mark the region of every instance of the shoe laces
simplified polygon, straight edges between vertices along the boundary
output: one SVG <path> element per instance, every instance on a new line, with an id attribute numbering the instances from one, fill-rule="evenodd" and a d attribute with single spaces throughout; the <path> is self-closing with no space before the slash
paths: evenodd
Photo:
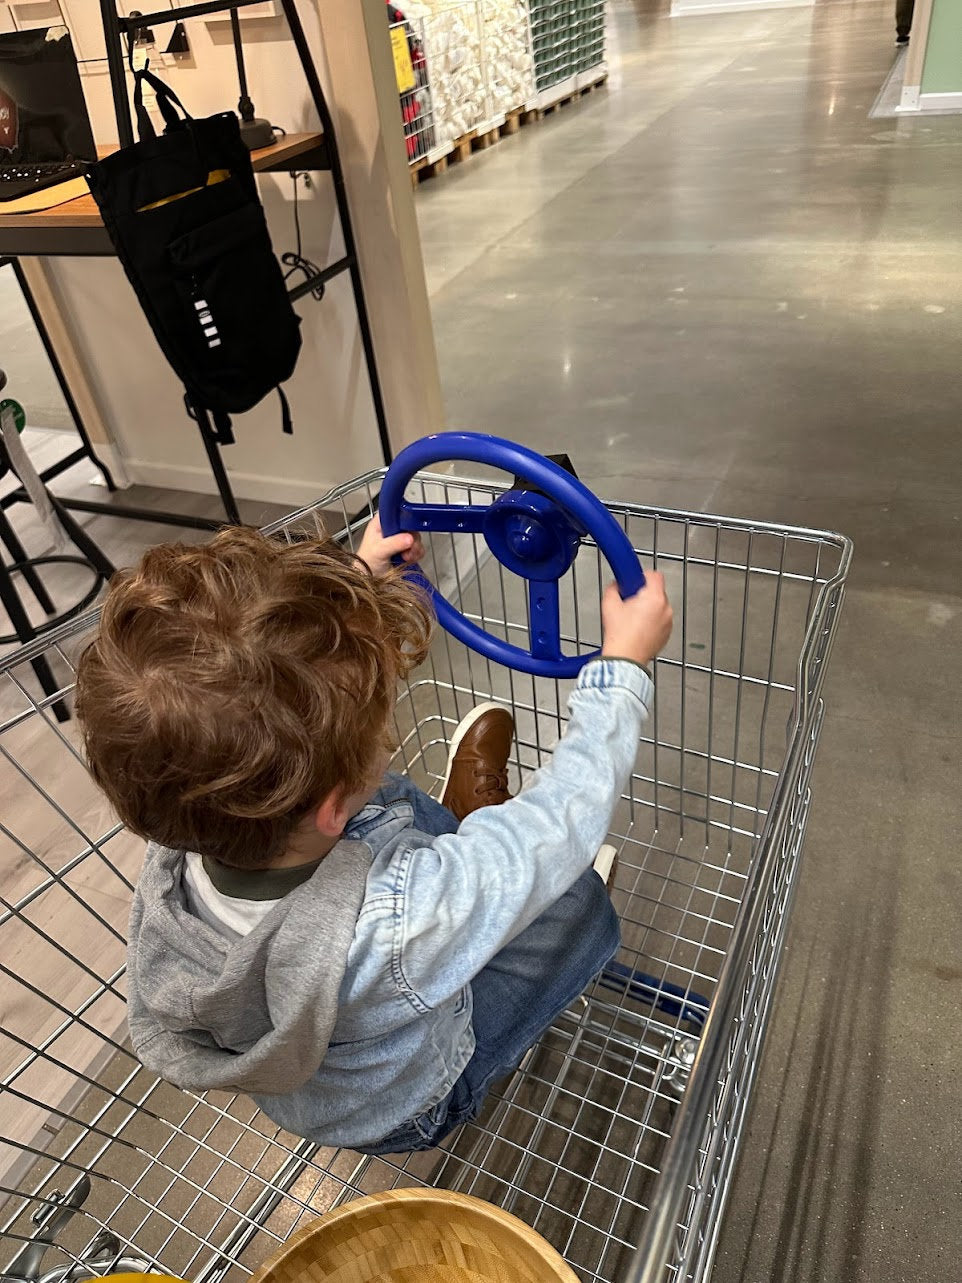
<path id="1" fill-rule="evenodd" d="M 477 779 L 474 790 L 475 796 L 481 797 L 492 793 L 505 794 L 508 790 L 508 773 L 506 769 L 501 771 L 487 771 Z"/>

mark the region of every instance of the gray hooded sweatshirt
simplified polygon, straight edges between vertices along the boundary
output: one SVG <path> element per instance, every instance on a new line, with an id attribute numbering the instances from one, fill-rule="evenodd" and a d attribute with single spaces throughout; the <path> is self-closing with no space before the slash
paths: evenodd
<path id="1" fill-rule="evenodd" d="M 216 930 L 189 912 L 182 882 L 184 853 L 151 843 L 132 905 L 128 955 L 128 1019 L 133 1047 L 143 1064 L 168 1081 L 193 1091 L 237 1090 L 253 1095 L 294 1093 L 316 1074 L 327 1052 L 336 1019 L 338 995 L 363 898 L 373 852 L 365 842 L 341 840 L 308 880 L 285 896 L 247 936 Z"/>

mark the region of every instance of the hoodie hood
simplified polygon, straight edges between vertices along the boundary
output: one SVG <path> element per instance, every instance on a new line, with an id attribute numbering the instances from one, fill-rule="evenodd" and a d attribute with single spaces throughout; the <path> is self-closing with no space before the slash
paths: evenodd
<path id="1" fill-rule="evenodd" d="M 174 1085 L 193 1091 L 238 1090 L 250 1094 L 282 1094 L 296 1091 L 314 1076 L 325 1058 L 337 1015 L 337 1001 L 374 853 L 365 842 L 341 840 L 307 881 L 283 897 L 247 936 L 216 930 L 189 912 L 183 882 L 185 852 L 151 844 L 133 901 L 128 948 L 128 1020 L 133 1047 L 143 1064 Z"/>

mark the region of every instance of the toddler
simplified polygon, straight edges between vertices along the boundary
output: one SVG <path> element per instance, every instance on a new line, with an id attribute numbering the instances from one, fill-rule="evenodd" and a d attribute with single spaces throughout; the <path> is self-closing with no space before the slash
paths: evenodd
<path id="1" fill-rule="evenodd" d="M 160 546 L 111 581 L 97 635 L 78 668 L 78 707 L 90 769 L 125 823 L 149 843 L 131 914 L 128 957 L 129 1028 L 134 1049 L 146 1067 L 186 1090 L 242 1090 L 280 1127 L 316 1142 L 375 1154 L 427 1148 L 479 1112 L 491 1084 L 515 1068 L 528 1048 L 612 957 L 619 944 L 618 922 L 601 879 L 591 868 L 633 764 L 653 685 L 644 667 L 669 639 L 672 615 L 659 574 L 626 602 L 612 587 L 603 598 L 603 657 L 586 665 L 569 700 L 570 722 L 552 757 L 516 798 L 508 797 L 506 771 L 514 729 L 509 712 L 490 703 L 474 710 L 455 732 L 440 805 L 401 776 L 387 775 L 396 684 L 427 655 L 432 623 L 426 601 L 390 562 L 394 554 L 413 562 L 424 552 L 411 534 L 384 538 L 375 518 L 355 555 L 330 541 L 283 543 L 246 529 L 225 529 L 204 547 Z"/>

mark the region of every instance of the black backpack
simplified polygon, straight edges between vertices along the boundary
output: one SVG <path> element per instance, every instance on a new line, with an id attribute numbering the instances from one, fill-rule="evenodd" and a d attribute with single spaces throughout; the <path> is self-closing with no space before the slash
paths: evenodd
<path id="1" fill-rule="evenodd" d="M 241 139 L 237 116 L 228 111 L 205 119 L 192 119 L 171 89 L 145 68 L 136 73 L 134 100 L 140 141 L 99 161 L 87 170 L 87 179 L 119 258 L 163 352 L 184 385 L 189 413 L 203 407 L 211 413 L 221 445 L 233 441 L 229 415 L 249 410 L 275 387 L 282 397 L 284 431 L 291 431 L 290 414 L 280 385 L 293 373 L 301 345 L 300 322 L 291 304 L 280 265 L 274 254 L 248 151 Z M 142 102 L 144 81 L 152 85 L 167 128 L 158 136 Z"/>

